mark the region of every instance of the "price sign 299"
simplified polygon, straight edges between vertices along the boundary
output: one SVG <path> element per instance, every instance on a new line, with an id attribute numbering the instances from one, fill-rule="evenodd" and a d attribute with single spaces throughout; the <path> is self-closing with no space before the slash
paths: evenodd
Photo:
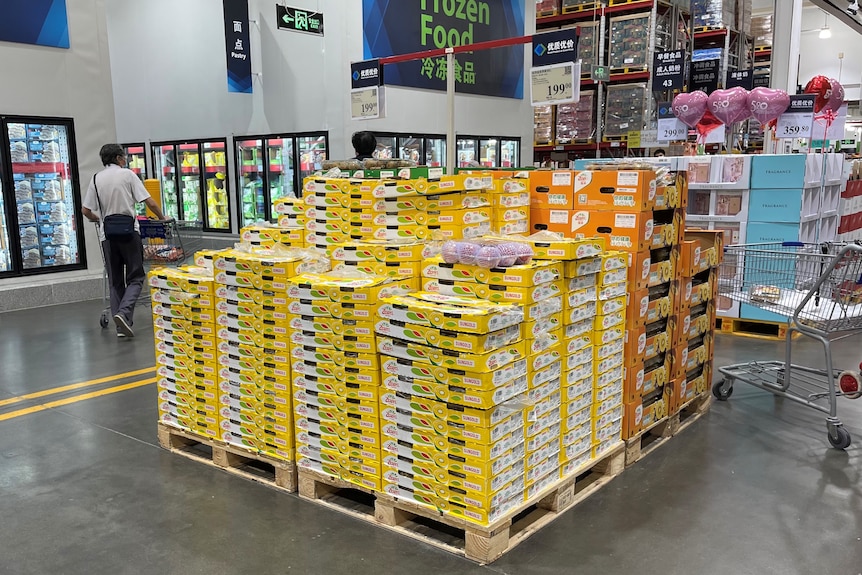
<path id="1" fill-rule="evenodd" d="M 561 64 L 531 68 L 531 101 L 533 106 L 578 102 L 580 95 L 580 63 L 565 63 Z"/>

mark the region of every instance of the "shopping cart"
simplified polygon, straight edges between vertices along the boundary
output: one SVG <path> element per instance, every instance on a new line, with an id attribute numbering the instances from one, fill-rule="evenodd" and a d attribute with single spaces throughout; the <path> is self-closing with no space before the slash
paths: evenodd
<path id="1" fill-rule="evenodd" d="M 184 264 L 190 253 L 184 249 L 182 234 L 179 230 L 181 223 L 174 220 L 159 221 L 155 220 L 139 219 L 138 223 L 143 246 L 143 258 L 145 273 L 154 267 L 177 266 Z M 101 313 L 99 322 L 101 327 L 106 328 L 109 324 L 110 314 L 110 285 L 108 275 L 108 267 L 104 257 L 104 252 L 100 250 L 102 254 L 104 289 L 103 297 L 105 306 Z M 137 303 L 149 303 L 149 289 L 143 289 Z M 97 230 L 101 224 L 96 223 Z"/>
<path id="2" fill-rule="evenodd" d="M 790 317 L 786 337 L 784 361 L 755 361 L 718 368 L 725 378 L 713 386 L 712 392 L 720 400 L 727 400 L 732 393 L 735 380 L 742 381 L 827 414 L 828 440 L 834 448 L 843 449 L 850 445 L 851 437 L 837 417 L 837 397 L 856 399 L 862 396 L 862 380 L 858 371 L 840 371 L 833 367 L 831 343 L 862 332 L 862 246 L 856 244 L 783 242 L 730 246 L 726 248 L 718 283 L 721 296 Z M 825 365 L 821 368 L 792 364 L 795 333 L 814 339 L 824 347 Z"/>

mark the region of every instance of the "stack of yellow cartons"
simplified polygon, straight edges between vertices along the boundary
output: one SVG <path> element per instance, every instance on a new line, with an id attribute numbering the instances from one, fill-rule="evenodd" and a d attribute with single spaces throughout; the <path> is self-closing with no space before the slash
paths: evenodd
<path id="1" fill-rule="evenodd" d="M 672 344 L 673 370 L 671 377 L 671 389 L 668 400 L 669 413 L 673 414 L 694 398 L 710 390 L 713 366 L 713 353 L 719 266 L 723 255 L 723 236 L 721 231 L 686 230 L 680 252 L 680 273 L 679 286 L 672 316 L 677 320 Z"/>
<path id="2" fill-rule="evenodd" d="M 528 174 L 524 173 L 510 178 L 500 178 L 494 180 L 494 187 L 491 191 L 492 213 L 492 232 L 503 236 L 512 235 L 520 235 L 529 233 L 530 221 L 530 183 Z"/>
<path id="3" fill-rule="evenodd" d="M 421 503 L 479 524 L 490 523 L 523 501 L 525 488 L 524 407 L 528 388 L 526 352 L 522 334 L 523 307 L 495 304 L 475 299 L 422 292 L 383 300 L 376 326 L 384 387 L 380 400 L 383 431 L 384 464 L 383 491 L 388 495 Z"/>
<path id="4" fill-rule="evenodd" d="M 240 238 L 242 242 L 257 248 L 272 249 L 279 245 L 286 248 L 303 248 L 305 244 L 304 231 L 294 228 L 283 228 L 280 226 L 265 224 L 257 224 L 248 226 L 242 228 L 240 232 Z"/>
<path id="5" fill-rule="evenodd" d="M 346 242 L 371 240 L 384 241 L 420 241 L 429 238 L 451 238 L 474 237 L 490 232 L 491 222 L 491 200 L 484 191 L 492 186 L 491 176 L 445 175 L 437 179 L 381 179 L 373 180 L 315 177 L 306 178 L 304 185 L 304 199 L 308 208 L 306 246 L 323 250 Z"/>
<path id="6" fill-rule="evenodd" d="M 376 240 L 350 242 L 328 249 L 328 255 L 332 263 L 333 272 L 347 272 L 352 270 L 374 275 L 378 275 L 393 278 L 404 278 L 419 277 L 421 273 L 421 264 L 427 250 L 425 242 L 400 242 Z"/>
<path id="7" fill-rule="evenodd" d="M 381 489 L 381 442 L 379 412 L 380 373 L 374 324 L 379 300 L 399 292 L 415 290 L 417 279 L 398 280 L 364 274 L 341 275 L 331 274 L 302 274 L 290 280 L 287 292 L 293 377 L 283 383 L 293 390 L 298 464 L 300 468 L 326 474 L 377 491 Z"/>
<path id="8" fill-rule="evenodd" d="M 289 337 L 291 331 L 285 294 L 288 280 L 312 263 L 274 251 L 260 249 L 256 250 L 225 250 L 214 255 L 216 294 L 216 322 L 218 329 L 218 371 L 220 411 L 220 439 L 226 443 L 290 461 L 294 459 L 293 419 L 291 411 Z"/>
<path id="9" fill-rule="evenodd" d="M 212 271 L 198 267 L 187 267 L 178 269 L 160 268 L 149 272 L 148 282 L 151 289 L 159 394 L 159 421 L 213 439 L 218 436 L 218 407 L 216 345 L 216 331 L 214 310 L 215 298 Z"/>

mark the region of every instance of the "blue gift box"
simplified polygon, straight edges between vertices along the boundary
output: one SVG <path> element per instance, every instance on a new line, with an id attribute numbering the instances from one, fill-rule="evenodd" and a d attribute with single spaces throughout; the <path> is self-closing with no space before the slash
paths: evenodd
<path id="1" fill-rule="evenodd" d="M 801 189 L 754 189 L 750 191 L 748 219 L 751 222 L 779 222 L 796 223 L 800 222 L 803 193 Z"/>
<path id="2" fill-rule="evenodd" d="M 806 156 L 799 154 L 786 154 L 782 155 L 756 155 L 752 157 L 751 180 L 751 189 L 800 188 L 804 187 Z"/>

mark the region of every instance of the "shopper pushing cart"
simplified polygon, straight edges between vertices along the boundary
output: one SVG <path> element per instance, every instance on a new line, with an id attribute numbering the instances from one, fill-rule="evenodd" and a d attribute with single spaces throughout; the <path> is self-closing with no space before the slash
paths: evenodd
<path id="1" fill-rule="evenodd" d="M 785 242 L 730 246 L 726 248 L 719 281 L 719 294 L 728 298 L 790 317 L 786 337 L 784 361 L 756 361 L 720 367 L 724 380 L 715 384 L 712 391 L 719 400 L 728 400 L 737 379 L 826 414 L 829 443 L 835 448 L 844 449 L 850 445 L 851 437 L 837 416 L 837 398 L 842 397 L 856 399 L 862 396 L 862 378 L 857 370 L 840 371 L 833 366 L 831 345 L 834 341 L 862 333 L 862 246 L 854 244 Z M 811 367 L 793 363 L 794 336 L 796 332 L 822 345 L 825 363 L 822 367 Z"/>
<path id="2" fill-rule="evenodd" d="M 100 151 L 101 162 L 106 167 L 92 178 L 84 198 L 82 212 L 88 220 L 99 223 L 98 229 L 110 287 L 110 306 L 118 337 L 134 337 L 133 318 L 135 305 L 145 283 L 144 256 L 140 225 L 135 215 L 135 204 L 143 202 L 161 221 L 169 221 L 135 174 L 126 168 L 126 155 L 122 147 L 117 144 L 105 144 Z"/>

